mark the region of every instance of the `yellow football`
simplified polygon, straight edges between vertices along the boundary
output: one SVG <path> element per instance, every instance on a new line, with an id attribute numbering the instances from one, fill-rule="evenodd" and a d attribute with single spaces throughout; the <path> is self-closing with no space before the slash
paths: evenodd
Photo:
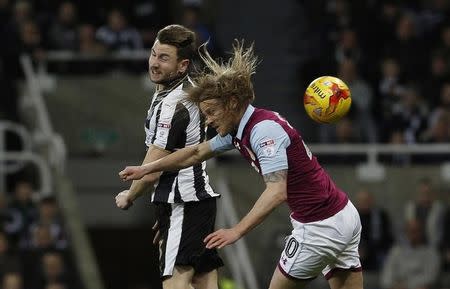
<path id="1" fill-rule="evenodd" d="M 351 93 L 347 85 L 339 78 L 331 76 L 321 76 L 310 83 L 307 88 L 304 95 L 304 107 L 309 117 L 320 123 L 333 123 L 337 121 L 347 114 L 351 105 Z"/>

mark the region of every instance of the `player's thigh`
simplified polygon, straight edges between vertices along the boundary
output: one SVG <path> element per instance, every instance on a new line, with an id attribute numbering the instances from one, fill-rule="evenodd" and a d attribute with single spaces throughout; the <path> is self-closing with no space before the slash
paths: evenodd
<path id="1" fill-rule="evenodd" d="M 192 288 L 191 283 L 195 272 L 194 271 L 193 267 L 189 266 L 175 266 L 172 272 L 171 276 L 163 280 L 163 289 L 190 289 Z"/>
<path id="2" fill-rule="evenodd" d="M 326 266 L 322 272 L 326 279 L 330 279 L 335 273 L 345 270 L 356 272 L 361 271 L 361 264 L 359 256 L 359 246 L 362 228 L 356 208 L 349 201 L 349 205 L 345 208 L 346 214 L 342 215 L 343 219 L 336 225 L 337 231 L 341 226 L 341 231 L 344 232 L 347 230 L 351 239 L 345 242 L 345 246 L 335 257 L 333 261 Z"/>
<path id="3" fill-rule="evenodd" d="M 290 277 L 285 276 L 280 270 L 278 267 L 276 267 L 270 283 L 269 289 L 301 289 L 305 287 L 310 281 L 311 280 L 304 280 L 294 279 Z"/>
<path id="4" fill-rule="evenodd" d="M 198 273 L 194 274 L 192 281 L 192 284 L 195 289 L 218 289 L 218 274 L 217 270 L 211 270 L 213 271 L 202 273 Z"/>
<path id="5" fill-rule="evenodd" d="M 328 281 L 331 289 L 362 289 L 363 287 L 363 276 L 361 271 L 357 272 L 352 271 L 348 270 L 339 270 L 341 271 L 336 271 L 333 275 Z"/>

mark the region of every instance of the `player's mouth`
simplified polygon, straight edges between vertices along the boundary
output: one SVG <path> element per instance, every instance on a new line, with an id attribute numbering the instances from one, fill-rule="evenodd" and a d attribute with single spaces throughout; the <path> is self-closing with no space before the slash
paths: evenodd
<path id="1" fill-rule="evenodd" d="M 151 69 L 151 74 L 154 75 L 160 75 L 161 73 L 161 72 L 155 69 Z"/>

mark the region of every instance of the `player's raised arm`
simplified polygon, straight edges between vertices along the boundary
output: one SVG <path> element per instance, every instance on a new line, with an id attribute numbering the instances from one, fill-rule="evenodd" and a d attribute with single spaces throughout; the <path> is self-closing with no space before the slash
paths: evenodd
<path id="1" fill-rule="evenodd" d="M 139 166 L 128 166 L 118 174 L 124 181 L 141 179 L 146 175 L 151 173 L 163 171 L 175 171 L 195 165 L 215 156 L 215 154 L 211 148 L 209 141 L 207 141 L 197 145 L 183 148 L 165 157 L 153 162 Z"/>
<path id="2" fill-rule="evenodd" d="M 267 218 L 272 211 L 287 199 L 287 170 L 281 170 L 279 171 L 269 173 L 263 176 L 266 184 L 266 188 L 247 215 L 237 224 L 233 228 L 227 229 L 220 229 L 208 235 L 204 240 L 207 248 L 218 248 L 220 249 L 227 245 L 232 244 L 262 222 L 266 218 Z"/>

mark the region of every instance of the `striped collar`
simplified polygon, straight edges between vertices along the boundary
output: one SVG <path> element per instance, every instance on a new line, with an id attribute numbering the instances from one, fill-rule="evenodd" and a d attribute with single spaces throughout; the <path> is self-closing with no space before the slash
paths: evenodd
<path id="1" fill-rule="evenodd" d="M 161 86 L 159 85 L 157 86 L 157 90 L 156 92 L 157 94 L 166 93 L 168 94 L 176 88 L 186 80 L 189 79 L 188 74 L 185 74 L 183 77 L 174 79 L 170 83 L 166 85 L 164 89 L 162 89 L 158 90 Z"/>

